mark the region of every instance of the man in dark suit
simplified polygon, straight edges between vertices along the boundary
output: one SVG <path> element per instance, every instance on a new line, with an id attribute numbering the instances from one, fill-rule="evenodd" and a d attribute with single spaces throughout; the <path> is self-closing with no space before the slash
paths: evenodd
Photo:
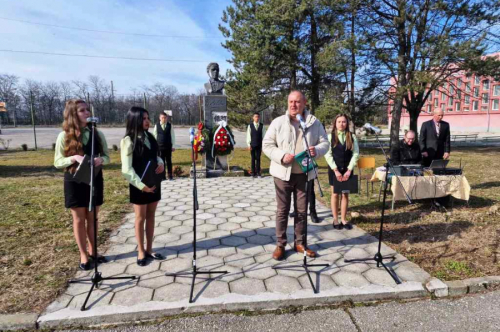
<path id="1" fill-rule="evenodd" d="M 392 150 L 391 159 L 394 165 L 417 164 L 421 164 L 422 160 L 422 156 L 419 144 L 418 142 L 415 142 L 415 131 L 410 130 L 405 133 L 404 139 L 400 141 L 398 146 L 397 146 Z"/>
<path id="2" fill-rule="evenodd" d="M 253 122 L 248 125 L 247 130 L 247 142 L 248 148 L 251 152 L 251 163 L 252 175 L 254 178 L 261 177 L 261 162 L 262 143 L 265 132 L 264 125 L 260 121 L 260 115 L 257 111 L 253 115 Z"/>
<path id="3" fill-rule="evenodd" d="M 174 129 L 171 123 L 169 117 L 171 117 L 164 112 L 159 115 L 160 122 L 156 124 L 153 131 L 153 135 L 156 139 L 158 144 L 161 159 L 163 160 L 166 167 L 163 176 L 163 180 L 166 180 L 165 171 L 169 170 L 168 171 L 168 180 L 173 182 L 172 159 L 172 154 L 175 150 L 174 146 L 175 144 L 175 134 Z"/>
<path id="4" fill-rule="evenodd" d="M 449 123 L 442 121 L 444 113 L 440 108 L 436 108 L 433 113 L 433 119 L 425 122 L 422 124 L 420 132 L 419 140 L 423 158 L 423 167 L 429 167 L 432 161 L 432 160 L 447 159 L 450 157 L 450 128 Z"/>

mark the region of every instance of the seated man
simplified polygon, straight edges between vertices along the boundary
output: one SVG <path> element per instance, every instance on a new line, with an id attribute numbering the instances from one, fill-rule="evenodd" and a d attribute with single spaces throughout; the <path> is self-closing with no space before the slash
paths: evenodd
<path id="1" fill-rule="evenodd" d="M 400 141 L 398 145 L 392 150 L 391 155 L 391 159 L 394 165 L 420 164 L 422 163 L 422 156 L 420 148 L 419 143 L 415 141 L 415 131 L 410 130 L 405 133 L 404 139 Z"/>

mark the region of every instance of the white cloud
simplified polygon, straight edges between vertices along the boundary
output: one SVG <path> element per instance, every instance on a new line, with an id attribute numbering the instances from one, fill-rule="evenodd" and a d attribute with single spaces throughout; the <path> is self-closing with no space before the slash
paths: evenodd
<path id="1" fill-rule="evenodd" d="M 221 40 L 160 38 L 89 32 L 34 25 L 0 19 L 0 37 L 2 41 L 1 49 L 128 57 L 192 60 L 202 60 L 202 63 L 175 62 L 158 62 L 69 57 L 29 54 L 17 54 L 0 52 L 1 72 L 17 75 L 24 79 L 32 79 L 46 81 L 86 80 L 89 75 L 97 75 L 106 80 L 113 80 L 119 93 L 128 93 L 131 88 L 156 82 L 175 85 L 182 92 L 195 92 L 202 88 L 206 78 L 205 68 L 209 61 L 218 61 L 223 68 L 228 66 L 224 60 L 230 56 L 220 45 Z M 100 30 L 117 31 L 146 34 L 194 36 L 222 36 L 212 27 L 202 26 L 194 16 L 184 11 L 182 6 L 171 0 L 137 1 L 126 0 L 118 1 L 104 1 L 94 0 L 76 1 L 58 0 L 42 1 L 38 0 L 10 1 L 2 0 L 0 4 L 2 8 L 1 17 L 50 24 Z M 213 18 L 218 22 L 222 12 Z"/>

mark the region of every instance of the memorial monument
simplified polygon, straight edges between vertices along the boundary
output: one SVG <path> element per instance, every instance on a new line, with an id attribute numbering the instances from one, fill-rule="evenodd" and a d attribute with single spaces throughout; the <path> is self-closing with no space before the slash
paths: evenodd
<path id="1" fill-rule="evenodd" d="M 225 82 L 219 79 L 219 65 L 216 63 L 210 63 L 207 67 L 207 71 L 209 78 L 209 82 L 204 85 L 207 94 L 203 98 L 204 122 L 205 128 L 212 132 L 214 128 L 218 128 L 221 121 L 225 121 L 227 124 L 227 97 L 223 94 Z M 228 169 L 227 156 L 214 156 L 211 151 L 205 154 L 205 163 L 207 171 L 207 176 L 216 176 L 221 175 Z"/>

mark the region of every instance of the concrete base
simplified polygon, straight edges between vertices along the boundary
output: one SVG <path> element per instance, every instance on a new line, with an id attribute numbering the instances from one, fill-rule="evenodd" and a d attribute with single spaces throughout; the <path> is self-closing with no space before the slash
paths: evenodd
<path id="1" fill-rule="evenodd" d="M 21 330 L 35 330 L 37 327 L 37 322 L 38 314 L 32 313 L 34 314 L 20 314 L 4 315 L 0 315 L 0 331 Z"/>
<path id="2" fill-rule="evenodd" d="M 207 172 L 206 167 L 198 167 L 197 165 L 196 170 L 196 174 L 197 178 L 207 178 Z M 192 180 L 193 176 L 193 168 L 191 165 L 190 172 L 190 177 Z"/>

